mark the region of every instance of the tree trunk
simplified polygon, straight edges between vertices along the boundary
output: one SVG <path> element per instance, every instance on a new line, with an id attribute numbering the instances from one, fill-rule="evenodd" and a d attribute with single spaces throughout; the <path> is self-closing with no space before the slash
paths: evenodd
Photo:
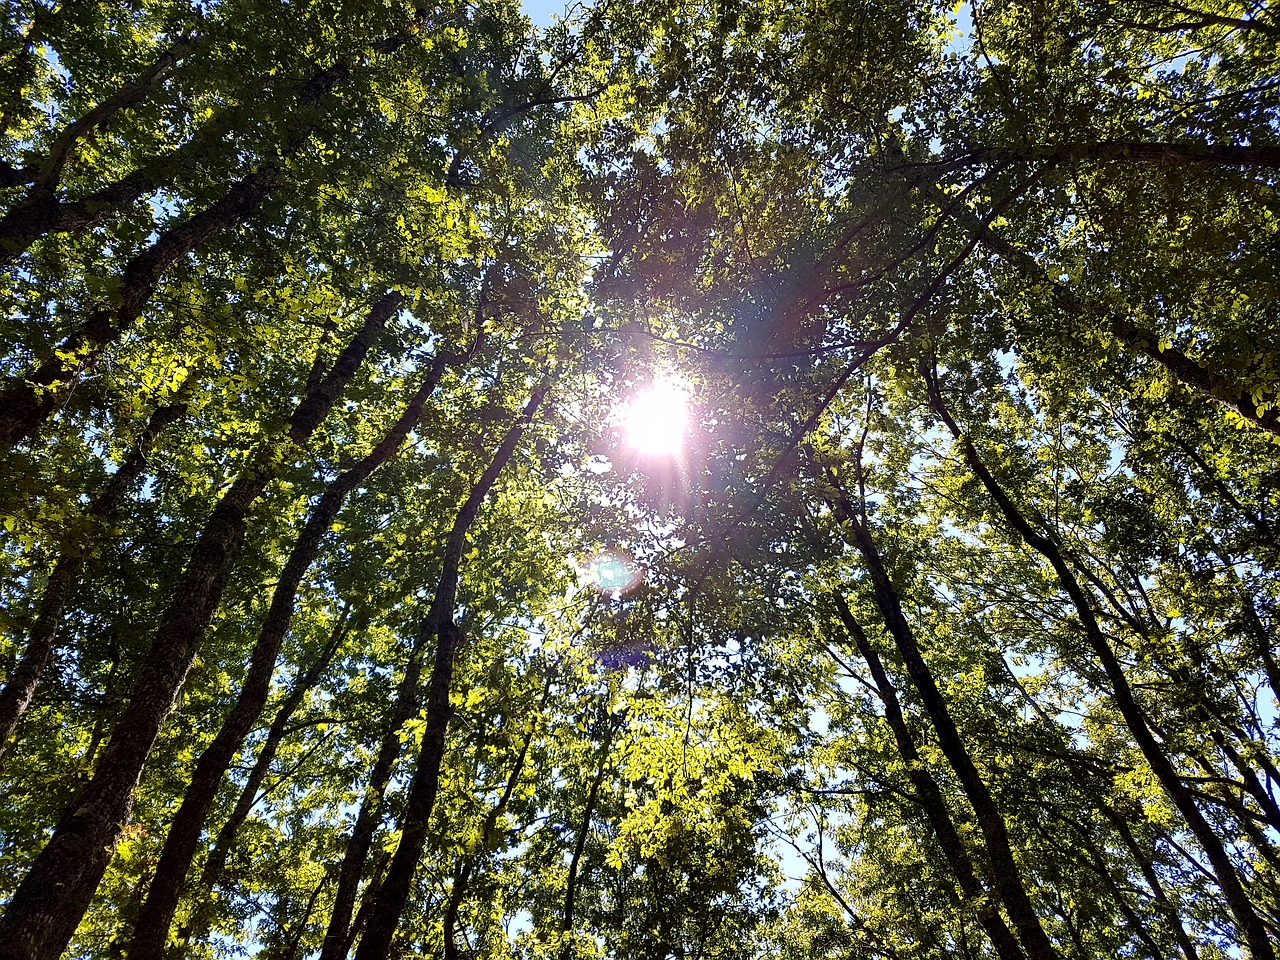
<path id="1" fill-rule="evenodd" d="M 166 231 L 149 247 L 133 258 L 123 270 L 119 306 L 99 308 L 55 349 L 54 355 L 38 363 L 30 373 L 11 378 L 0 390 L 0 446 L 11 446 L 33 435 L 45 419 L 51 415 L 78 376 L 93 365 L 104 349 L 118 341 L 142 314 L 164 271 L 176 261 L 194 252 L 215 235 L 242 223 L 266 199 L 274 174 L 264 171 L 252 174 L 231 187 L 223 197 L 204 210 Z"/>
<path id="2" fill-rule="evenodd" d="M 1253 960 L 1274 960 L 1275 955 L 1265 926 L 1255 911 L 1227 851 L 1198 806 L 1193 795 L 1154 736 L 1117 657 L 1094 615 L 1091 603 L 1055 541 L 1032 526 L 979 458 L 976 448 L 962 432 L 944 404 L 934 370 L 923 369 L 931 406 L 957 441 L 968 464 L 999 509 L 1009 526 L 1033 549 L 1049 562 L 1080 620 L 1087 641 L 1101 665 L 1111 687 L 1111 697 L 1157 780 L 1183 817 L 1208 859 Z"/>
<path id="3" fill-rule="evenodd" d="M 854 545 L 862 556 L 872 583 L 877 604 L 939 740 L 939 746 L 956 774 L 975 813 L 992 868 L 994 887 L 1009 914 L 1023 947 L 1032 960 L 1059 960 L 1059 955 L 1041 926 L 1024 884 L 1022 873 L 1014 857 L 1005 821 L 961 738 L 939 689 L 917 645 L 914 634 L 868 529 L 844 494 L 840 493 L 833 506 L 853 536 Z"/>
<path id="4" fill-rule="evenodd" d="M 212 743 L 202 755 L 168 835 L 135 926 L 133 940 L 128 956 L 163 956 L 173 913 L 184 889 L 186 875 L 205 820 L 198 824 L 183 871 L 179 875 L 171 862 L 166 866 L 165 858 L 177 859 L 173 851 L 183 851 L 181 841 L 175 841 L 175 834 L 182 836 L 193 818 L 187 809 L 204 796 L 193 800 L 193 790 L 199 781 L 202 763 L 214 747 Z M 230 817 L 218 834 L 210 860 L 219 852 L 217 876 L 221 874 L 222 865 L 238 830 L 259 798 L 258 792 L 287 730 L 288 723 L 308 691 L 317 683 L 350 630 L 348 608 L 340 616 L 325 646 L 303 675 L 297 678 L 273 719 L 265 739 Z M 215 798 L 219 783 L 215 783 L 204 812 L 205 819 Z M 159 942 L 149 942 L 157 929 Z M 225 720 L 218 737 L 228 729 Z M 168 905 L 167 917 L 160 913 Z M 207 893 L 212 888 L 211 884 L 201 892 Z"/>
<path id="5" fill-rule="evenodd" d="M 354 936 L 352 917 L 355 912 L 359 887 L 375 832 L 382 818 L 384 794 L 394 765 L 401 752 L 399 731 L 419 711 L 422 645 L 430 638 L 419 635 L 410 653 L 404 676 L 397 690 L 391 720 L 382 738 L 340 866 L 334 901 L 321 950 L 320 960 L 345 960 Z"/>
<path id="6" fill-rule="evenodd" d="M 369 917 L 357 951 L 357 960 L 384 960 L 389 954 L 392 940 L 408 897 L 425 841 L 428 824 L 437 791 L 444 752 L 446 728 L 452 713 L 449 697 L 454 662 L 464 637 L 452 619 L 465 537 L 494 483 L 509 461 L 535 413 L 550 390 L 550 381 L 545 381 L 534 390 L 519 419 L 507 432 L 488 467 L 472 488 L 453 525 L 446 544 L 438 587 L 421 633 L 436 638 L 436 651 L 428 689 L 426 727 L 407 801 L 399 823 L 400 839 L 384 880 L 370 906 Z"/>
<path id="7" fill-rule="evenodd" d="M 1263 409 L 1253 401 L 1248 388 L 1233 379 L 1216 374 L 1182 351 L 1172 347 L 1161 349 L 1159 337 L 1153 332 L 1141 329 L 1126 315 L 1111 310 L 1099 317 L 1117 338 L 1131 348 L 1145 355 L 1162 367 L 1179 382 L 1236 413 L 1247 421 L 1275 436 L 1280 437 L 1280 409 Z M 1099 315 L 1077 297 L 1069 287 L 1052 279 L 1035 259 L 995 233 L 989 226 L 961 207 L 957 207 L 938 189 L 936 196 L 943 209 L 951 209 L 973 235 L 992 251 L 1015 267 L 1036 284 L 1050 291 L 1051 298 L 1063 311 L 1077 316 L 1090 317 Z"/>
<path id="8" fill-rule="evenodd" d="M 140 101 L 189 53 L 192 39 L 188 33 L 178 37 L 157 59 L 151 68 L 137 81 L 122 88 L 64 127 L 54 139 L 48 152 L 37 167 L 31 193 L 51 192 L 58 184 L 62 170 L 79 141 L 96 128 L 105 126 L 120 112 Z"/>
<path id="9" fill-rule="evenodd" d="M 74 589 L 88 555 L 83 548 L 75 552 L 66 551 L 59 556 L 47 581 L 25 651 L 0 693 L 0 759 L 4 756 L 20 720 L 31 701 L 42 673 L 54 648 L 63 610 Z M 183 401 L 157 408 L 136 442 L 135 448 L 120 465 L 99 494 L 84 511 L 87 518 L 101 522 L 111 518 L 131 486 L 147 465 L 146 455 L 159 433 L 186 414 L 187 403 Z"/>
<path id="10" fill-rule="evenodd" d="M 96 773 L 74 803 L 65 810 L 53 834 L 16 890 L 0 923 L 0 960 L 56 960 L 66 949 L 104 874 L 121 829 L 130 816 L 134 792 L 163 722 L 175 706 L 187 674 L 219 602 L 245 529 L 247 513 L 272 480 L 274 469 L 267 460 L 241 475 L 223 496 L 202 528 L 186 567 L 139 672 L 126 708 L 115 726 Z M 373 341 L 403 301 L 398 292 L 384 295 L 370 311 L 364 324 L 316 390 L 302 398 L 290 419 L 286 441 L 299 444 L 309 438 L 357 372 Z"/>
<path id="11" fill-rule="evenodd" d="M 180 899 L 187 874 L 199 844 L 200 836 L 224 775 L 267 702 L 276 661 L 294 613 L 297 592 L 306 573 L 318 555 L 323 540 L 343 506 L 348 495 L 399 450 L 410 430 L 419 422 L 426 401 L 434 391 L 452 356 L 440 353 L 428 369 L 428 373 L 398 419 L 371 452 L 329 484 L 309 516 L 282 571 L 252 653 L 240 695 L 214 739 L 200 756 L 182 801 L 170 827 L 148 894 L 137 921 L 129 953 L 130 960 L 161 960 L 170 925 Z"/>
<path id="12" fill-rule="evenodd" d="M 78 200 L 61 202 L 50 188 L 30 191 L 27 197 L 9 209 L 0 221 L 0 268 L 10 264 L 42 237 L 51 233 L 82 232 L 88 230 L 109 215 L 129 206 L 163 185 L 163 179 L 145 169 L 138 169 Z"/>
<path id="13" fill-rule="evenodd" d="M 1275 407 L 1264 409 L 1254 402 L 1248 390 L 1234 379 L 1216 374 L 1180 350 L 1171 346 L 1163 349 L 1155 333 L 1141 329 L 1122 313 L 1111 313 L 1108 317 L 1112 330 L 1118 338 L 1132 348 L 1144 354 L 1163 368 L 1178 381 L 1236 413 L 1247 421 L 1280 438 L 1280 414 Z M 1055 299 L 1059 299 L 1059 291 L 1066 290 L 1059 285 L 1054 287 Z M 1065 305 L 1072 308 L 1074 295 Z"/>
<path id="14" fill-rule="evenodd" d="M 842 596 L 834 592 L 832 596 L 843 626 L 869 668 L 878 694 L 884 706 L 885 716 L 919 801 L 943 851 L 949 867 L 969 905 L 974 909 L 980 924 L 989 937 L 1000 960 L 1023 960 L 1025 955 L 978 876 L 953 820 L 941 789 L 921 758 L 904 716 L 896 691 L 876 651 Z"/>
<path id="15" fill-rule="evenodd" d="M 286 734 L 289 721 L 308 691 L 317 683 L 349 632 L 349 608 L 339 619 L 329 641 L 305 674 L 296 681 L 274 717 L 262 746 L 230 816 L 219 831 L 205 864 L 193 898 L 200 907 L 209 904 L 211 891 L 221 879 L 225 863 L 239 830 L 260 798 L 259 791 L 278 749 Z M 197 932 L 199 908 L 196 916 L 180 930 L 180 956 L 187 956 L 186 944 Z"/>

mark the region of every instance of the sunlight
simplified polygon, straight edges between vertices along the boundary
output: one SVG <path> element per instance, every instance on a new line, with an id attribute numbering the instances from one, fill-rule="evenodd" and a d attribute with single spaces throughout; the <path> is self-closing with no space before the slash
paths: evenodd
<path id="1" fill-rule="evenodd" d="M 617 549 L 605 549 L 594 554 L 583 561 L 574 563 L 575 571 L 583 584 L 600 593 L 618 598 L 639 586 L 645 579 L 644 570 L 626 553 Z"/>
<path id="2" fill-rule="evenodd" d="M 623 412 L 623 425 L 628 445 L 643 454 L 673 456 L 681 451 L 688 419 L 688 391 L 681 383 L 668 379 L 658 379 L 634 397 Z"/>

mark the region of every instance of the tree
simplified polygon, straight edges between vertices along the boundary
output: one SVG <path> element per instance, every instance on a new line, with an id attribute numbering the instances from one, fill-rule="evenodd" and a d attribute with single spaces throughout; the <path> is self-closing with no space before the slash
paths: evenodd
<path id="1" fill-rule="evenodd" d="M 0 780 L 0 956 L 173 957 L 719 958 L 1271 957 L 1280 925 L 1276 457 L 1277 21 L 1256 3 L 1140 0 L 935 5 L 909 0 L 599 3 L 535 29 L 514 4 L 136 2 L 122 7 L 30 0 L 0 22 Z M 654 388 L 673 392 L 661 451 L 628 435 L 628 404 Z"/>

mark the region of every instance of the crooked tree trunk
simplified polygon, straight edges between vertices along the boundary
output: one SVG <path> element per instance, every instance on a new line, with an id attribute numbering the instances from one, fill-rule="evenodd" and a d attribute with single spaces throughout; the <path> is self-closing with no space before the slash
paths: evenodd
<path id="1" fill-rule="evenodd" d="M 65 810 L 53 834 L 14 893 L 0 922 L 0 957 L 4 960 L 57 960 L 66 949 L 105 872 L 121 829 L 130 815 L 135 790 L 159 731 L 174 706 L 219 602 L 245 530 L 247 514 L 275 475 L 268 458 L 241 475 L 222 497 L 204 525 L 134 683 L 128 703 L 117 722 L 95 774 L 72 805 Z M 301 399 L 288 423 L 286 441 L 300 444 L 310 437 L 358 371 L 372 343 L 403 300 L 397 292 L 383 296 L 368 313 L 366 321 L 318 387 Z"/>
<path id="2" fill-rule="evenodd" d="M 1006 824 L 991 793 L 963 742 L 944 699 L 920 651 L 913 631 L 902 609 L 901 601 L 887 573 L 870 532 L 846 496 L 836 484 L 838 495 L 832 505 L 853 536 L 853 544 L 862 556 L 873 586 L 877 605 L 938 738 L 939 745 L 960 782 L 966 797 L 974 810 L 992 869 L 993 886 L 1008 913 L 1023 948 L 1032 960 L 1059 960 L 1059 955 L 1044 931 L 1026 889 L 1021 870 L 1014 858 Z"/>
<path id="3" fill-rule="evenodd" d="M 920 755 L 904 716 L 899 698 L 878 654 L 842 596 L 833 592 L 832 597 L 842 624 L 869 669 L 885 711 L 885 717 L 925 815 L 938 840 L 949 867 L 969 905 L 973 910 L 1001 960 L 1023 960 L 1025 954 L 997 908 L 996 903 L 982 884 L 955 825 L 941 789 Z"/>
<path id="4" fill-rule="evenodd" d="M 370 453 L 328 485 L 307 520 L 282 571 L 252 652 L 240 695 L 214 739 L 201 754 L 167 836 L 146 899 L 139 915 L 128 954 L 131 960 L 161 960 L 170 927 L 208 814 L 212 807 L 224 775 L 267 702 L 276 661 L 293 616 L 302 579 L 318 555 L 323 538 L 338 515 L 348 495 L 400 449 L 453 357 L 442 353 L 435 358 L 425 378 L 397 420 Z"/>
<path id="5" fill-rule="evenodd" d="M 244 221 L 259 207 L 281 175 L 275 165 L 279 156 L 288 157 L 304 143 L 315 124 L 304 120 L 269 163 L 228 186 L 222 197 L 207 208 L 165 231 L 151 246 L 137 254 L 122 270 L 119 306 L 97 309 L 57 347 L 54 355 L 38 363 L 33 370 L 0 385 L 0 447 L 8 447 L 32 436 L 57 406 L 76 377 L 95 362 L 104 349 L 117 341 L 140 317 L 163 272 L 177 260 L 198 250 L 213 236 Z M 6 265 L 46 234 L 88 230 L 110 214 L 118 212 L 172 181 L 172 176 L 159 173 L 159 165 L 137 169 L 77 201 L 58 201 L 51 182 L 34 186 L 31 195 L 8 210 L 0 222 L 0 266 Z M 293 98 L 297 115 L 302 116 L 367 62 L 368 56 L 327 66 L 297 86 Z M 423 24 L 420 20 L 372 44 L 369 50 L 381 56 L 391 56 L 417 34 Z M 199 156 L 205 140 L 197 138 L 181 146 L 177 152 Z M 207 138 L 222 139 L 225 122 L 207 124 Z M 44 164 L 54 175 L 61 164 L 52 151 Z"/>
<path id="6" fill-rule="evenodd" d="M 21 658 L 0 692 L 0 759 L 5 755 L 20 719 L 32 700 L 40 677 L 54 649 L 63 611 L 88 557 L 82 549 L 78 552 L 64 552 L 56 561 L 46 584 L 26 647 Z M 99 494 L 86 508 L 85 517 L 103 523 L 111 519 L 133 483 L 147 465 L 146 456 L 157 436 L 167 427 L 185 415 L 188 406 L 184 400 L 157 408 L 138 438 L 133 450 L 120 465 Z"/>
<path id="7" fill-rule="evenodd" d="M 144 99 L 192 51 L 193 37 L 184 34 L 169 46 L 137 81 L 124 87 L 63 127 L 44 156 L 28 166 L 30 189 L 0 219 L 0 267 L 10 263 L 41 237 L 49 233 L 85 231 L 113 213 L 119 212 L 164 185 L 165 179 L 138 169 L 76 201 L 60 201 L 56 194 L 62 171 L 79 143 L 96 128 L 104 126 L 120 113 Z"/>
<path id="8" fill-rule="evenodd" d="M 1280 438 L 1280 412 L 1274 407 L 1264 409 L 1254 402 L 1247 388 L 1232 378 L 1216 374 L 1184 352 L 1172 346 L 1162 349 L 1157 334 L 1139 327 L 1123 314 L 1113 312 L 1107 316 L 1113 333 L 1127 345 L 1148 357 L 1162 367 L 1178 381 L 1234 412 L 1247 421 Z M 1061 299 L 1068 310 L 1077 308 L 1076 298 L 1058 284 L 1053 288 L 1055 299 Z"/>
<path id="9" fill-rule="evenodd" d="M 382 960 L 389 955 L 392 940 L 408 897 L 425 841 L 428 824 L 436 796 L 448 722 L 452 713 L 449 698 L 454 663 L 464 637 L 453 620 L 453 615 L 465 538 L 496 480 L 509 461 L 530 423 L 550 389 L 550 381 L 545 381 L 534 390 L 523 411 L 499 445 L 488 467 L 476 482 L 456 518 L 445 547 L 441 573 L 432 605 L 420 633 L 436 638 L 436 650 L 428 688 L 426 727 L 404 810 L 399 822 L 400 839 L 384 880 L 370 904 L 369 914 L 356 954 L 357 960 Z"/>
<path id="10" fill-rule="evenodd" d="M 1247 947 L 1255 960 L 1274 960 L 1275 954 L 1265 925 L 1258 916 L 1227 851 L 1199 807 L 1194 796 L 1155 737 L 1118 658 L 1096 619 L 1091 602 L 1055 540 L 1034 528 L 984 464 L 970 440 L 963 434 L 945 404 L 933 369 L 923 369 L 931 406 L 958 443 L 967 464 L 983 485 L 1011 529 L 1049 563 L 1072 604 L 1091 650 L 1101 665 L 1111 689 L 1111 698 L 1142 754 L 1163 789 L 1186 822 L 1193 837 L 1205 853 Z"/>
<path id="11" fill-rule="evenodd" d="M 224 196 L 210 206 L 161 234 L 152 245 L 133 258 L 123 270 L 119 306 L 98 309 L 57 347 L 53 355 L 37 364 L 29 373 L 10 378 L 0 390 L 0 446 L 10 446 L 32 436 L 56 408 L 78 376 L 93 365 L 104 349 L 118 341 L 140 318 L 164 271 L 178 260 L 198 250 L 213 236 L 241 224 L 265 199 L 271 187 L 273 174 L 262 170 L 234 184 Z"/>

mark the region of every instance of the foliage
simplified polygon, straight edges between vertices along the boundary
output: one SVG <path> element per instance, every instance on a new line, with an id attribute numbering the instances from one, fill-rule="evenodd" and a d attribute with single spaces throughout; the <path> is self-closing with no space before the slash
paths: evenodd
<path id="1" fill-rule="evenodd" d="M 913 0 L 599 2 L 536 28 L 513 2 L 24 2 L 0 19 L 0 854 L 0 957 L 534 958 L 1273 958 L 1280 933 L 1279 358 L 1280 23 L 1265 4 L 1218 0 L 1037 0 L 939 5 Z M 689 405 L 674 453 L 636 450 L 621 412 L 638 390 L 674 382 Z"/>

